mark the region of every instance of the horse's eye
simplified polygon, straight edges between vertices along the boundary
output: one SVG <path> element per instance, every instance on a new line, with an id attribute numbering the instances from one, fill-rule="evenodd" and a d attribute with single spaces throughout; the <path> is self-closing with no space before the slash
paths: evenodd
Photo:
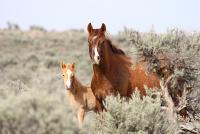
<path id="1" fill-rule="evenodd" d="M 104 47 L 104 43 L 102 43 L 99 45 L 101 49 L 102 48 Z"/>
<path id="2" fill-rule="evenodd" d="M 64 73 L 62 76 L 64 77 Z"/>

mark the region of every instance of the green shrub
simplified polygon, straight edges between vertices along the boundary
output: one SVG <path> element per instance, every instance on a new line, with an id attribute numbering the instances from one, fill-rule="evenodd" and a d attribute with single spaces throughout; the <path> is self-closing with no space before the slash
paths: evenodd
<path id="1" fill-rule="evenodd" d="M 77 120 L 75 114 L 66 102 L 66 97 L 61 96 L 57 93 L 53 93 L 51 94 L 45 91 L 41 90 L 42 91 L 30 89 L 22 83 L 18 82 L 13 82 L 7 87 L 1 87 L 0 90 L 0 129 L 0 134 L 71 134 L 80 132 L 84 133 L 84 130 L 79 131 Z"/>
<path id="2" fill-rule="evenodd" d="M 96 124 L 94 133 L 101 134 L 118 134 L 139 133 L 150 133 L 154 134 L 163 133 L 163 134 L 168 133 L 175 133 L 177 129 L 177 124 L 170 121 L 169 119 L 164 112 L 161 112 L 161 102 L 159 97 L 155 99 L 152 98 L 148 96 L 144 97 L 141 101 L 140 96 L 138 92 L 136 92 L 128 102 L 124 98 L 120 99 L 120 97 L 119 96 L 115 97 L 111 96 L 106 98 L 105 106 L 107 110 L 108 111 L 101 114 L 101 115 L 97 116 L 96 120 Z"/>

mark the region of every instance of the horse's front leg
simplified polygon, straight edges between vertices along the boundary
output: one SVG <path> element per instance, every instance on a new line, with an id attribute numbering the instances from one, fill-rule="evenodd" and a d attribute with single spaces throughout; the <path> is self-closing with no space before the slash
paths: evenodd
<path id="1" fill-rule="evenodd" d="M 97 99 L 96 98 L 96 103 L 95 112 L 99 114 L 102 112 L 106 112 L 106 110 L 103 104 L 102 105 L 102 101 L 100 101 Z"/>

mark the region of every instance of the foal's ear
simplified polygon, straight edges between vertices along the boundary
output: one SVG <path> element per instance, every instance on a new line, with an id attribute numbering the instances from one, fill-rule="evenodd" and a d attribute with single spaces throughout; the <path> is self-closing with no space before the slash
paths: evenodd
<path id="1" fill-rule="evenodd" d="M 105 33 L 106 31 L 106 26 L 103 22 L 101 26 L 99 33 L 100 32 L 101 35 Z"/>
<path id="2" fill-rule="evenodd" d="M 91 34 L 93 29 L 93 27 L 91 23 L 89 23 L 87 27 L 88 33 Z"/>
<path id="3" fill-rule="evenodd" d="M 66 68 L 66 65 L 62 62 L 60 62 L 60 68 L 62 69 Z"/>

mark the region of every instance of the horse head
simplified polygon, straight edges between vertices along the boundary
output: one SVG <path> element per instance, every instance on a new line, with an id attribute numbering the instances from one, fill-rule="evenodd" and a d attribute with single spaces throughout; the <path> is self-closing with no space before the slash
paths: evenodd
<path id="1" fill-rule="evenodd" d="M 106 38 L 105 35 L 106 30 L 106 26 L 103 22 L 100 28 L 98 29 L 93 29 L 93 27 L 91 23 L 89 23 L 87 29 L 89 36 L 88 35 L 89 50 L 89 54 L 91 59 L 94 64 L 99 64 L 102 59 L 103 52 L 104 42 Z"/>

